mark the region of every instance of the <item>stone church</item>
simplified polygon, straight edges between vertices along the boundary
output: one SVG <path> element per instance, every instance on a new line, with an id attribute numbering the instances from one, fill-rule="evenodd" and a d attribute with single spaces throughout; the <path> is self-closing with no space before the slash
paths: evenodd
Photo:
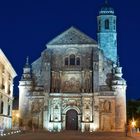
<path id="1" fill-rule="evenodd" d="M 97 41 L 75 28 L 73 26 L 53 39 L 46 45 L 46 49 L 42 52 L 40 57 L 30 65 L 27 57 L 27 61 L 23 69 L 23 74 L 19 83 L 19 108 L 20 118 L 23 126 L 41 128 L 50 131 L 75 130 L 86 131 L 125 131 L 126 115 L 126 81 L 122 77 L 122 68 L 119 63 L 117 52 L 117 42 L 116 21 L 116 17 L 114 13 L 114 9 L 106 2 L 101 8 L 101 9 L 97 18 L 98 28 L 97 37 Z"/>

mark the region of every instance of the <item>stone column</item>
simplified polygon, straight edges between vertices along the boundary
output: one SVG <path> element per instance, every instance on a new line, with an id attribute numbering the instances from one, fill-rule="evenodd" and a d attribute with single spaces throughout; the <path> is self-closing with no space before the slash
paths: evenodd
<path id="1" fill-rule="evenodd" d="M 82 123 L 81 127 L 81 131 L 84 132 L 85 132 L 85 123 Z"/>
<path id="2" fill-rule="evenodd" d="M 38 113 L 39 119 L 39 128 L 41 128 L 42 130 L 43 126 L 43 108 L 40 109 L 42 110 Z"/>
<path id="3" fill-rule="evenodd" d="M 92 71 L 90 71 L 90 92 L 92 92 Z"/>
<path id="4" fill-rule="evenodd" d="M 4 73 L 5 79 L 5 93 L 8 94 L 8 90 L 9 86 L 8 88 L 9 84 L 8 86 L 9 82 L 9 74 L 5 69 L 5 75 Z"/>
<path id="5" fill-rule="evenodd" d="M 125 84 L 124 86 L 119 85 L 121 86 L 118 85 L 116 89 L 116 106 L 115 111 L 116 115 L 115 113 L 116 119 L 115 117 L 116 123 L 116 130 L 121 131 L 125 131 L 126 117 L 126 99 L 125 95 L 126 97 L 125 91 L 126 93 L 126 88 Z"/>
<path id="6" fill-rule="evenodd" d="M 82 71 L 81 75 L 82 79 L 81 86 L 82 92 L 84 92 L 84 71 Z"/>
<path id="7" fill-rule="evenodd" d="M 84 97 L 82 97 L 82 122 L 85 121 L 84 118 L 84 112 L 85 114 L 84 105 Z"/>
<path id="8" fill-rule="evenodd" d="M 61 94 L 62 90 L 62 71 L 60 71 L 60 80 L 59 91 Z"/>
<path id="9" fill-rule="evenodd" d="M 13 90 L 14 84 L 13 83 L 13 79 L 11 77 L 10 86 L 10 96 L 13 97 Z"/>
<path id="10" fill-rule="evenodd" d="M 11 80 L 10 75 L 11 74 L 7 73 L 7 94 L 10 95 L 11 95 Z"/>
<path id="11" fill-rule="evenodd" d="M 115 112 L 115 116 L 116 130 L 121 131 L 125 132 L 123 131 L 125 131 L 126 119 L 126 86 L 127 88 L 126 82 L 122 77 L 123 73 L 122 75 L 122 67 L 119 67 L 119 64 L 115 69 L 114 80 L 113 78 L 112 84 L 112 88 L 115 93 L 116 97 L 116 100 L 115 105 L 116 103 Z"/>
<path id="12" fill-rule="evenodd" d="M 63 116 L 62 129 L 65 130 L 66 130 L 66 114 L 63 115 Z"/>
<path id="13" fill-rule="evenodd" d="M 55 82 L 54 76 L 54 74 L 55 76 L 54 71 L 52 71 L 51 74 L 51 92 L 54 92 L 55 85 L 54 87 Z"/>
<path id="14" fill-rule="evenodd" d="M 81 115 L 78 114 L 78 130 L 81 130 Z"/>
<path id="15" fill-rule="evenodd" d="M 46 106 L 44 111 L 43 112 L 43 128 L 47 130 L 48 128 L 48 124 L 49 120 L 48 115 L 49 117 L 47 106 Z"/>
<path id="16" fill-rule="evenodd" d="M 99 66 L 98 62 L 93 62 L 93 90 L 94 92 L 98 92 L 99 88 L 99 68 L 98 64 Z"/>
<path id="17" fill-rule="evenodd" d="M 94 118 L 93 117 L 94 123 L 94 125 L 95 129 L 99 129 L 100 127 L 100 117 L 101 119 L 100 115 L 99 104 L 99 97 L 98 96 L 94 96 L 94 101 L 97 101 L 95 102 L 94 102 L 93 106 L 94 112 L 93 116 Z M 95 108 L 96 105 L 97 108 Z"/>
<path id="18" fill-rule="evenodd" d="M 2 83 L 3 79 L 2 81 L 3 73 L 3 66 L 0 62 L 0 89 L 2 89 Z"/>

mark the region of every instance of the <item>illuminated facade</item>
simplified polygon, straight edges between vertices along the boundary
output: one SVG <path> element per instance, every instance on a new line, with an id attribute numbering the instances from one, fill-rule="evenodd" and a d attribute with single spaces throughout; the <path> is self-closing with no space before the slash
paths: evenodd
<path id="1" fill-rule="evenodd" d="M 117 59 L 116 17 L 114 14 L 114 10 L 106 3 L 100 10 L 98 18 L 98 43 L 94 40 L 77 29 L 72 27 L 55 38 L 46 45 L 47 49 L 42 52 L 40 58 L 33 62 L 31 66 L 29 65 L 28 58 L 25 66 L 23 69 L 23 74 L 19 84 L 19 112 L 23 125 L 34 127 L 43 128 L 50 131 L 73 130 L 90 131 L 90 132 L 99 130 L 106 131 L 125 131 L 126 115 L 126 83 L 122 76 L 122 70 Z"/>
<path id="2" fill-rule="evenodd" d="M 0 129 L 11 129 L 12 127 L 12 110 L 13 94 L 13 80 L 16 75 L 16 73 L 8 60 L 0 48 Z"/>
<path id="3" fill-rule="evenodd" d="M 12 111 L 12 129 L 14 130 L 18 130 L 19 128 L 20 120 L 19 115 L 18 102 L 19 102 L 18 97 L 14 97 Z"/>

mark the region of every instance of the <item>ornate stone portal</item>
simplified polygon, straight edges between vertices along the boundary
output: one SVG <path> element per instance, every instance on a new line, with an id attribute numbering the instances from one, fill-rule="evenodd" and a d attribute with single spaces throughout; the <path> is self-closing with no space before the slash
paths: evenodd
<path id="1" fill-rule="evenodd" d="M 47 49 L 41 53 L 41 57 L 31 64 L 31 68 L 27 60 L 27 62 L 23 70 L 23 75 L 19 83 L 19 96 L 20 94 L 19 107 L 20 116 L 23 125 L 30 128 L 34 127 L 46 129 L 50 131 L 59 131 L 67 129 L 85 131 L 96 131 L 100 130 L 105 131 L 125 131 L 126 115 L 126 105 L 125 100 L 126 94 L 126 83 L 122 76 L 121 67 L 117 63 L 117 55 L 114 53 L 117 52 L 116 35 L 116 17 L 114 14 L 114 10 L 110 6 L 106 5 L 102 8 L 98 17 L 98 43 L 94 40 L 77 29 L 72 27 L 52 40 L 47 45 Z"/>

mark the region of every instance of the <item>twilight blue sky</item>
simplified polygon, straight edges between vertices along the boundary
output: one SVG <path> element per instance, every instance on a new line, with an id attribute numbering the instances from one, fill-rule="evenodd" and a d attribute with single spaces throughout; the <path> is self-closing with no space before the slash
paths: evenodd
<path id="1" fill-rule="evenodd" d="M 4 0 L 0 0 L 0 46 L 11 63 L 15 69 L 18 75 L 15 79 L 15 94 L 19 93 L 18 92 L 18 82 L 21 76 L 23 65 L 24 67 L 26 55 L 30 57 L 30 63 L 37 59 L 45 48 L 45 44 L 59 34 L 64 31 L 71 26 L 74 26 L 93 38 L 96 39 L 97 24 L 96 18 L 101 7 L 105 0 Z M 140 93 L 139 89 L 140 85 L 140 70 L 140 48 L 139 44 L 140 38 L 140 15 L 139 0 L 109 0 L 110 5 L 115 9 L 115 13 L 117 16 L 118 45 L 118 53 L 120 57 L 120 62 L 123 69 L 124 77 L 127 81 L 128 86 L 127 93 L 127 98 L 140 98 Z"/>

